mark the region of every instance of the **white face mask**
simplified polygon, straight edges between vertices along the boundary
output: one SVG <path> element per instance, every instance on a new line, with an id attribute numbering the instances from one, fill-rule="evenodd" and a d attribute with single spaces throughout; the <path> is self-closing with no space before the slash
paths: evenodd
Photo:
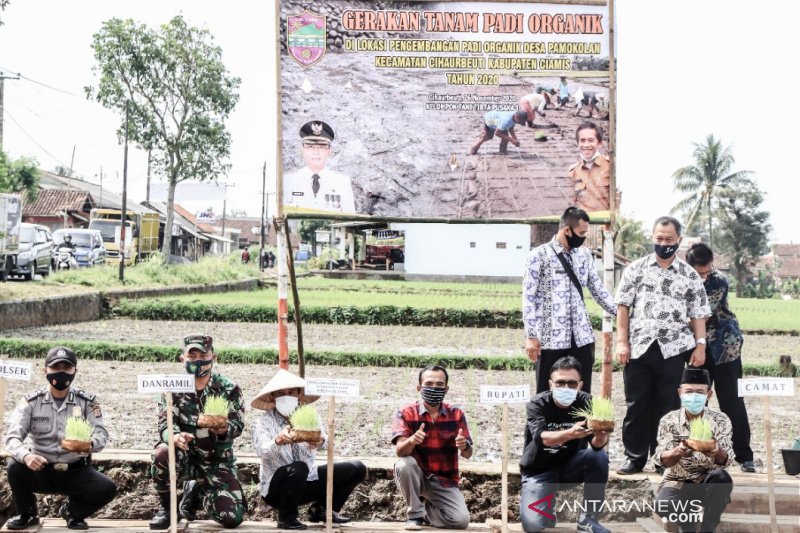
<path id="1" fill-rule="evenodd" d="M 297 397 L 287 395 L 276 398 L 275 404 L 277 411 L 285 417 L 289 417 L 294 411 L 297 407 L 299 401 Z"/>

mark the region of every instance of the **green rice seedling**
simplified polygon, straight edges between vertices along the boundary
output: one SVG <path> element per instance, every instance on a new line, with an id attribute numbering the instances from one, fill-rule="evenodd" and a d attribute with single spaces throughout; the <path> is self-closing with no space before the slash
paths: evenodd
<path id="1" fill-rule="evenodd" d="M 586 408 L 574 410 L 573 414 L 586 420 L 588 428 L 598 431 L 608 432 L 612 432 L 614 428 L 614 409 L 612 401 L 607 398 L 597 397 L 593 397 L 589 404 Z"/>
<path id="2" fill-rule="evenodd" d="M 589 420 L 593 420 L 614 421 L 614 408 L 613 403 L 610 399 L 599 397 L 594 397 L 586 408 L 576 410 L 572 411 L 574 415 Z"/>
<path id="3" fill-rule="evenodd" d="M 293 429 L 301 431 L 316 431 L 320 430 L 318 417 L 316 409 L 310 405 L 303 405 L 298 407 L 290 417 L 290 421 Z"/>
<path id="4" fill-rule="evenodd" d="M 708 441 L 713 439 L 712 427 L 710 422 L 702 418 L 696 418 L 690 422 L 690 439 L 702 441 Z"/>
<path id="5" fill-rule="evenodd" d="M 209 396 L 205 403 L 203 414 L 211 416 L 227 416 L 229 411 L 229 402 L 220 396 Z"/>
<path id="6" fill-rule="evenodd" d="M 91 441 L 93 429 L 93 426 L 84 419 L 79 417 L 70 417 L 66 420 L 64 440 L 87 441 Z"/>

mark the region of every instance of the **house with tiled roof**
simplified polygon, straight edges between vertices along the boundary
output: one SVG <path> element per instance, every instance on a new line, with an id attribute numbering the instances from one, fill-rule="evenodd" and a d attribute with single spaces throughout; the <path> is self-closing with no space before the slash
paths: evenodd
<path id="1" fill-rule="evenodd" d="M 775 275 L 780 281 L 800 279 L 800 244 L 774 244 L 772 252 L 775 263 Z"/>
<path id="2" fill-rule="evenodd" d="M 73 228 L 84 228 L 88 226 L 91 209 L 98 206 L 89 192 L 78 189 L 40 189 L 34 202 L 23 201 L 23 221 L 47 226 L 53 230 L 66 227 Z"/>

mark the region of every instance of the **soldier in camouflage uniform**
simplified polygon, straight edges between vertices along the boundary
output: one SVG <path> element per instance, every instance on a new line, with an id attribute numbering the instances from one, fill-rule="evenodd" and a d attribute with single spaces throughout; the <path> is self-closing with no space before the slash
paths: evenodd
<path id="1" fill-rule="evenodd" d="M 46 356 L 44 371 L 49 385 L 33 392 L 20 401 L 10 421 L 5 437 L 5 445 L 11 457 L 8 461 L 8 480 L 18 514 L 6 522 L 6 527 L 14 531 L 39 525 L 35 493 L 68 495 L 68 503 L 61 507 L 60 514 L 66 521 L 67 528 L 75 530 L 89 529 L 85 519 L 111 501 L 117 492 L 113 481 L 91 467 L 91 453 L 98 452 L 104 448 L 108 439 L 99 402 L 94 395 L 73 386 L 77 368 L 77 356 L 71 349 L 59 346 L 51 349 Z M 92 427 L 90 454 L 78 453 L 61 448 L 67 417 L 79 417 L 85 419 Z"/>
<path id="2" fill-rule="evenodd" d="M 237 475 L 236 459 L 233 448 L 233 440 L 241 435 L 244 423 L 244 409 L 240 388 L 224 376 L 211 372 L 215 359 L 211 337 L 203 335 L 189 335 L 184 338 L 183 349 L 180 359 L 184 364 L 187 372 L 195 375 L 195 393 L 173 393 L 173 426 L 178 480 L 185 483 L 179 511 L 182 518 L 194 521 L 196 504 L 204 498 L 205 510 L 213 520 L 227 528 L 236 528 L 243 520 L 247 505 Z M 160 440 L 154 451 L 151 475 L 162 506 L 150 522 L 150 529 L 168 529 L 170 509 L 166 401 L 162 395 L 158 420 Z M 209 396 L 219 396 L 229 401 L 228 426 L 221 430 L 198 428 L 197 421 Z"/>

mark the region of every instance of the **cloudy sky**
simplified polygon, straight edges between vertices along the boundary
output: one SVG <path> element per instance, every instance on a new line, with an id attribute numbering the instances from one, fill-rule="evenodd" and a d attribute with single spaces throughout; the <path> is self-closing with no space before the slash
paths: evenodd
<path id="1" fill-rule="evenodd" d="M 800 3 L 770 0 L 754 3 L 723 0 L 676 0 L 659 4 L 637 0 L 617 0 L 618 65 L 618 186 L 623 192 L 623 212 L 649 223 L 681 199 L 672 189 L 672 171 L 691 162 L 692 142 L 702 141 L 711 132 L 733 147 L 737 169 L 753 170 L 766 198 L 766 207 L 771 213 L 774 242 L 800 242 L 800 230 L 790 213 L 800 194 L 800 186 L 785 160 L 797 147 L 792 136 L 798 116 L 793 70 L 800 37 L 793 25 L 800 14 Z M 228 70 L 241 78 L 240 101 L 228 124 L 233 138 L 231 169 L 228 179 L 228 207 L 259 216 L 262 164 L 267 161 L 268 182 L 275 175 L 275 123 L 274 13 L 271 2 L 227 2 L 200 0 L 75 0 L 13 0 L 1 16 L 6 25 L 0 27 L 0 71 L 23 74 L 24 80 L 6 81 L 4 147 L 12 156 L 33 155 L 46 170 L 61 165 L 68 167 L 75 147 L 74 170 L 81 176 L 97 180 L 102 167 L 105 186 L 121 191 L 122 150 L 114 134 L 120 117 L 83 97 L 83 87 L 93 82 L 91 37 L 110 17 L 131 18 L 155 26 L 181 12 L 192 24 L 209 28 L 222 49 Z M 134 200 L 144 200 L 147 155 L 132 149 L 128 175 Z M 222 201 L 210 200 L 218 211 Z"/>

